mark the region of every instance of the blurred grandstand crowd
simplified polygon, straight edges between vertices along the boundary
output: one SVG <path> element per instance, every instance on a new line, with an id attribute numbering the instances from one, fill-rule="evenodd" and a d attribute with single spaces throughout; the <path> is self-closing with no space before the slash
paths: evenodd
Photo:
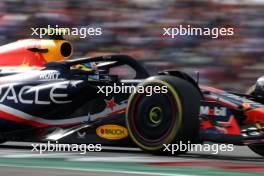
<path id="1" fill-rule="evenodd" d="M 192 74 L 196 71 L 200 72 L 201 82 L 222 88 L 245 91 L 259 76 L 264 75 L 264 19 L 264 2 L 259 1 L 233 0 L 230 1 L 220 0 L 128 0 L 21 0 L 2 0 L 0 3 L 0 31 L 1 45 L 18 39 L 30 37 L 31 32 L 30 27 L 43 27 L 56 24 L 62 27 L 101 27 L 103 32 L 102 36 L 92 36 L 84 39 L 74 36 L 67 37 L 75 46 L 75 57 L 97 55 L 105 53 L 122 53 L 131 55 L 145 63 L 147 68 L 152 72 L 156 72 L 162 69 L 170 69 L 174 68 L 182 70 Z M 162 27 L 174 27 L 180 25 L 190 25 L 194 27 L 233 27 L 235 32 L 234 36 L 222 37 L 215 39 L 203 36 L 178 36 L 173 39 L 162 36 L 163 32 Z"/>

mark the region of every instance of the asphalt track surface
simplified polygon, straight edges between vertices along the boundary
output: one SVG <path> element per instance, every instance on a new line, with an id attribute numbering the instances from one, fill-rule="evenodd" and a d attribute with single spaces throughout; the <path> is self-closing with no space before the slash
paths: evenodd
<path id="1" fill-rule="evenodd" d="M 103 147 L 103 151 L 99 152 L 89 152 L 83 155 L 78 152 L 47 152 L 43 154 L 39 154 L 38 152 L 32 152 L 32 147 L 30 143 L 7 142 L 7 143 L 0 145 L 0 176 L 85 176 L 122 176 L 120 175 L 133 176 L 149 175 L 153 176 L 158 175 L 173 176 L 186 176 L 195 175 L 200 176 L 215 175 L 235 175 L 239 176 L 258 175 L 263 175 L 264 171 L 264 159 L 250 151 L 247 147 L 243 146 L 235 147 L 234 152 L 221 152 L 217 155 L 203 152 L 197 153 L 190 153 L 176 157 L 156 156 L 145 153 L 138 149 L 129 148 Z"/>

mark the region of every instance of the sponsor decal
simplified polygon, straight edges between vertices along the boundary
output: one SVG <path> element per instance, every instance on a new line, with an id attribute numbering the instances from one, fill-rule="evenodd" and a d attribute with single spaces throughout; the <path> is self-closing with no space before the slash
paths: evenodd
<path id="1" fill-rule="evenodd" d="M 59 78 L 60 74 L 59 72 L 50 72 L 48 73 L 44 73 L 40 75 L 39 79 L 44 80 L 57 80 Z"/>
<path id="2" fill-rule="evenodd" d="M 96 130 L 97 135 L 101 137 L 102 138 L 113 140 L 116 140 L 126 138 L 128 135 L 128 131 L 125 127 L 117 125 L 105 125 L 98 127 Z"/>
<path id="3" fill-rule="evenodd" d="M 226 107 L 215 107 L 211 108 L 208 106 L 201 106 L 200 109 L 200 114 L 205 115 L 219 116 L 223 116 L 223 117 L 227 116 L 227 111 Z"/>
<path id="4" fill-rule="evenodd" d="M 62 98 L 67 98 L 69 94 L 65 93 L 59 93 L 58 90 L 65 90 L 67 89 L 67 85 L 55 85 L 51 87 L 48 91 L 48 95 L 46 98 L 42 98 L 42 99 L 39 97 L 45 97 L 46 93 L 42 95 L 40 89 L 34 89 L 34 86 L 24 86 L 19 89 L 19 90 L 14 88 L 14 85 L 10 85 L 7 87 L 0 87 L 0 103 L 7 101 L 11 101 L 15 103 L 28 104 L 47 105 L 52 104 L 50 103 L 61 104 L 70 103 L 71 101 L 70 100 L 66 101 L 62 100 Z M 29 92 L 33 92 L 32 97 L 28 97 L 27 95 Z M 46 92 L 41 91 L 44 93 Z"/>

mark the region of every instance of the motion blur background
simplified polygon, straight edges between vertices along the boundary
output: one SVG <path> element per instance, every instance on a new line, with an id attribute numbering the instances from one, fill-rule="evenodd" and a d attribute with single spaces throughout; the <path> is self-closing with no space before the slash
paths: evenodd
<path id="1" fill-rule="evenodd" d="M 151 72 L 156 72 L 162 69 L 170 69 L 174 68 L 185 71 L 192 74 L 196 71 L 200 71 L 201 78 L 200 82 L 226 89 L 244 91 L 255 82 L 256 78 L 264 74 L 264 34 L 263 30 L 264 26 L 264 1 L 260 0 L 185 0 L 89 0 L 1 0 L 0 5 L 0 44 L 5 44 L 18 39 L 31 37 L 30 27 L 44 26 L 57 24 L 61 27 L 101 27 L 103 32 L 102 36 L 91 36 L 84 39 L 75 36 L 68 39 L 73 42 L 75 49 L 74 57 L 99 55 L 105 53 L 121 53 L 128 54 L 135 57 L 140 61 L 144 63 Z M 173 39 L 162 36 L 163 32 L 163 27 L 176 26 L 181 24 L 196 27 L 234 27 L 235 31 L 235 35 L 231 37 L 221 37 L 214 39 L 203 36 L 178 36 Z"/>

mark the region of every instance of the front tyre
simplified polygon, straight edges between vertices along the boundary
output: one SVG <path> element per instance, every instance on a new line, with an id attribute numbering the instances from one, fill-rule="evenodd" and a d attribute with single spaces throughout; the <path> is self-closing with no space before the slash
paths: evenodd
<path id="1" fill-rule="evenodd" d="M 172 154 L 171 151 L 164 151 L 165 145 L 174 144 L 190 144 L 198 141 L 199 137 L 199 115 L 201 95 L 198 89 L 190 83 L 182 79 L 176 77 L 165 75 L 167 76 L 159 76 L 151 77 L 138 85 L 138 89 L 141 86 L 145 88 L 158 86 L 161 87 L 166 86 L 168 92 L 164 93 L 154 93 L 150 96 L 146 93 L 138 93 L 138 91 L 130 96 L 126 113 L 126 121 L 130 136 L 135 143 L 142 149 L 152 153 L 165 155 Z M 183 150 L 179 150 L 172 152 L 176 155 L 187 152 L 187 149 Z"/>

